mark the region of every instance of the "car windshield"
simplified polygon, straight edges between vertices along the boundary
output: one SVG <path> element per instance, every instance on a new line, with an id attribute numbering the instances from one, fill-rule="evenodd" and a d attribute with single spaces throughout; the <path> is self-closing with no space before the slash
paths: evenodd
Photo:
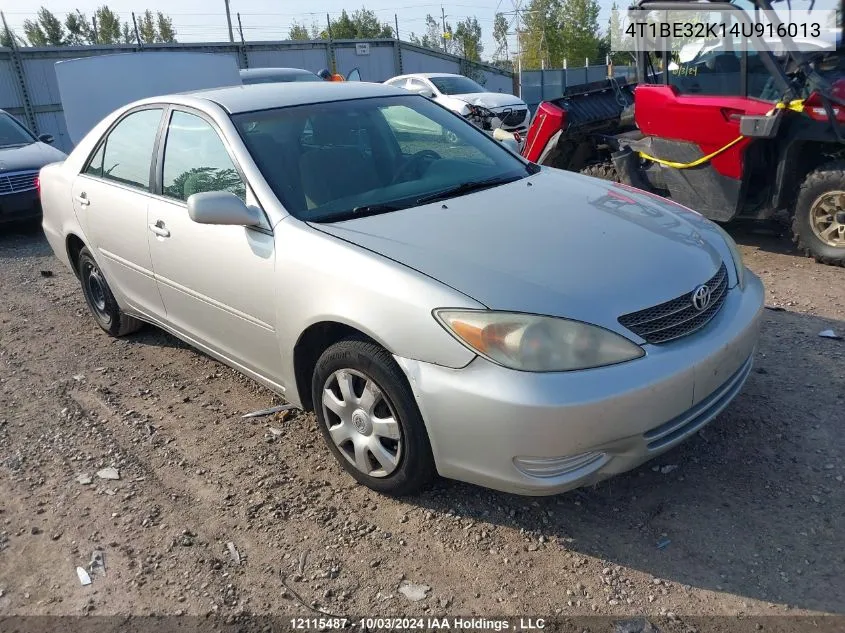
<path id="1" fill-rule="evenodd" d="M 448 95 L 478 93 L 485 92 L 484 88 L 474 81 L 466 77 L 458 76 L 438 76 L 428 78 L 441 93 Z"/>
<path id="2" fill-rule="evenodd" d="M 524 163 L 503 146 L 467 121 L 425 98 L 415 95 L 407 95 L 310 104 L 234 115 L 233 120 L 260 170 L 286 209 L 297 218 L 308 221 L 329 222 L 394 211 L 460 195 L 523 178 L 536 171 L 536 166 Z"/>
<path id="3" fill-rule="evenodd" d="M 4 147 L 30 144 L 36 141 L 35 137 L 11 116 L 6 113 L 0 113 L 0 147 Z"/>

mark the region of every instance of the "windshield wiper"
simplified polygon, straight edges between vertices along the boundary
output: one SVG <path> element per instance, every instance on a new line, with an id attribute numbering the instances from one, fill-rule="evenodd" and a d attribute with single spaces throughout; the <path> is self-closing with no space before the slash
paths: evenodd
<path id="1" fill-rule="evenodd" d="M 359 218 L 400 210 L 407 207 L 408 205 L 393 203 L 383 203 L 385 204 L 364 205 L 356 207 L 350 210 L 329 214 L 323 217 L 310 219 L 310 221 L 317 222 L 333 222 Z"/>
<path id="2" fill-rule="evenodd" d="M 421 197 L 416 200 L 416 204 L 425 204 L 463 195 L 482 190 L 521 179 L 524 176 L 512 176 L 508 177 L 498 177 L 475 181 L 470 181 Z"/>

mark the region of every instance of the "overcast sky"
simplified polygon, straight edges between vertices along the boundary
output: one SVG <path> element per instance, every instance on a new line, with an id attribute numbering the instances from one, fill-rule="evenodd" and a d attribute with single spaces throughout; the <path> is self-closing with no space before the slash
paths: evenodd
<path id="1" fill-rule="evenodd" d="M 179 42 L 202 41 L 224 41 L 228 39 L 224 0 L 77 0 L 42 0 L 50 10 L 62 18 L 66 13 L 78 8 L 90 17 L 96 8 L 104 3 L 119 14 L 123 20 L 131 21 L 131 11 L 139 13 L 148 8 L 154 11 L 160 10 L 172 16 Z M 362 5 L 342 0 L 308 0 L 297 2 L 273 0 L 230 0 L 233 24 L 236 28 L 236 14 L 240 12 L 246 41 L 286 39 L 290 25 L 295 21 L 309 25 L 314 21 L 322 28 L 325 24 L 327 11 L 335 18 L 345 7 L 349 12 Z M 381 21 L 394 25 L 394 14 L 398 14 L 400 38 L 406 40 L 411 32 L 419 34 L 424 31 L 426 13 L 440 18 L 441 4 L 428 0 L 369 0 L 363 5 L 375 12 Z M 492 25 L 496 11 L 507 12 L 514 10 L 514 0 L 456 0 L 456 3 L 443 3 L 448 20 L 452 25 L 468 16 L 476 16 L 482 28 L 485 60 L 492 56 L 496 49 L 492 36 Z M 12 28 L 22 32 L 21 25 L 25 19 L 34 17 L 39 1 L 4 0 L 2 8 Z M 602 7 L 601 26 L 606 26 L 612 0 L 599 0 Z M 515 38 L 511 36 L 511 45 L 515 44 Z M 523 0 L 523 6 L 528 5 L 528 0 Z"/>

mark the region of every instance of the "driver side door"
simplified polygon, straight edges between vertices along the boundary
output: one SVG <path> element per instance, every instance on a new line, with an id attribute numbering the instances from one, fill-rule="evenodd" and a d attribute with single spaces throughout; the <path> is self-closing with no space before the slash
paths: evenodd
<path id="1" fill-rule="evenodd" d="M 187 200 L 192 194 L 213 191 L 225 191 L 235 194 L 251 206 L 258 206 L 244 177 L 221 134 L 213 122 L 202 114 L 193 110 L 174 108 L 167 115 L 166 135 L 158 156 L 156 194 L 149 204 L 148 216 L 150 228 L 148 242 L 154 272 L 169 324 L 183 336 L 240 367 L 277 382 L 281 372 L 281 355 L 276 335 L 275 250 L 273 233 L 262 211 L 263 226 L 255 227 L 195 223 L 188 215 Z"/>

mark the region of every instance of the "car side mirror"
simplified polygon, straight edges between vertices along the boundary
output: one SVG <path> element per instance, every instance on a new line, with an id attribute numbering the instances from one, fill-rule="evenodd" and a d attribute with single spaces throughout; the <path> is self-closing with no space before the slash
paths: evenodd
<path id="1" fill-rule="evenodd" d="M 38 135 L 38 140 L 44 143 L 51 144 L 54 142 L 54 138 L 52 135 L 48 134 L 43 134 L 39 136 Z"/>
<path id="2" fill-rule="evenodd" d="M 248 207 L 239 197 L 229 192 L 217 191 L 198 193 L 189 196 L 187 200 L 188 213 L 193 221 L 202 224 L 248 226 L 260 226 L 260 218 L 256 209 Z"/>
<path id="3" fill-rule="evenodd" d="M 418 94 L 422 96 L 430 99 L 435 97 L 434 93 L 431 89 L 427 88 L 421 88 L 416 91 L 417 93 Z"/>

